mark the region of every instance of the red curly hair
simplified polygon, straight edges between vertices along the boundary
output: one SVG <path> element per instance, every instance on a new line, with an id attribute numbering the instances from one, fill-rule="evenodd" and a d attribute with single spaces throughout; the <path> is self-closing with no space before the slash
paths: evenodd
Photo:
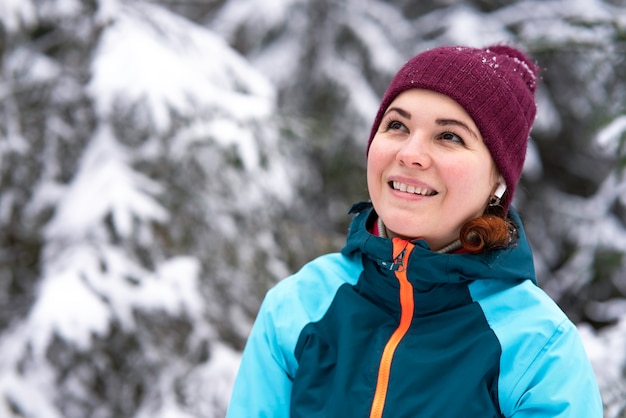
<path id="1" fill-rule="evenodd" d="M 460 240 L 464 249 L 472 253 L 481 253 L 489 250 L 506 248 L 516 239 L 517 229 L 513 221 L 505 217 L 504 208 L 501 206 L 489 206 L 483 215 L 479 217 L 466 222 L 461 229 L 460 234 Z"/>

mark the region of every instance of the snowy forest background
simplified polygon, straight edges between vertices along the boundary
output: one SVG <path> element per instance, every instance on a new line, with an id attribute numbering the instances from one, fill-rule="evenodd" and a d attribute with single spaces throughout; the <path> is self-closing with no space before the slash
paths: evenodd
<path id="1" fill-rule="evenodd" d="M 241 349 L 266 289 L 316 255 L 341 248 L 350 218 L 345 213 L 352 202 L 367 199 L 364 170 L 366 140 L 379 99 L 394 72 L 415 53 L 442 44 L 512 43 L 530 51 L 544 70 L 538 94 L 539 112 L 516 205 L 524 218 L 534 252 L 540 282 L 579 326 L 601 385 L 606 418 L 626 417 L 626 86 L 626 2 L 622 0 L 475 0 L 463 2 L 444 0 L 0 0 L 0 416 L 37 418 L 76 417 L 220 417 L 224 414 Z"/>

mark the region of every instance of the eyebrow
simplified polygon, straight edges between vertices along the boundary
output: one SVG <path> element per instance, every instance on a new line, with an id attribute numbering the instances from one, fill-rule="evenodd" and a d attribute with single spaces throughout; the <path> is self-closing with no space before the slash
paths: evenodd
<path id="1" fill-rule="evenodd" d="M 465 123 L 459 120 L 455 119 L 436 119 L 436 124 L 442 126 L 449 126 L 447 125 L 457 126 L 465 130 L 477 139 L 479 139 L 479 136 Z M 391 112 L 394 111 L 401 115 L 403 117 L 410 120 L 411 118 L 411 113 L 403 109 L 396 107 L 391 107 L 386 111 L 384 115 L 386 115 Z"/>
<path id="2" fill-rule="evenodd" d="M 400 108 L 394 107 L 390 107 L 392 108 L 388 108 L 384 115 L 386 115 L 391 112 L 394 111 L 398 113 L 403 117 L 410 120 L 411 118 L 411 114 L 408 112 Z"/>

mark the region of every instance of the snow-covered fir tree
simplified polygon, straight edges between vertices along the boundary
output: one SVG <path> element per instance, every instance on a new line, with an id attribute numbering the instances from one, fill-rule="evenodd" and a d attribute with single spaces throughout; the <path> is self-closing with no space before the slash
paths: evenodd
<path id="1" fill-rule="evenodd" d="M 276 91 L 269 81 L 211 31 L 148 2 L 119 2 L 112 0 L 89 5 L 82 2 L 17 2 L 5 13 L 5 48 L 3 52 L 2 182 L 1 207 L 3 299 L 7 300 L 1 339 L 0 415 L 42 417 L 221 416 L 224 409 L 237 359 L 235 354 L 247 332 L 261 293 L 257 287 L 267 287 L 269 279 L 289 272 L 269 225 L 278 224 L 281 209 L 294 195 L 297 161 L 282 142 L 276 114 Z"/>

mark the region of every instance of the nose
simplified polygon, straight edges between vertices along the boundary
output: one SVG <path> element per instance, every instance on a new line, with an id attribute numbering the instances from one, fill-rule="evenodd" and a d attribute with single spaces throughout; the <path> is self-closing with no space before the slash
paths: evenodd
<path id="1" fill-rule="evenodd" d="M 426 168 L 430 166 L 432 162 L 432 155 L 431 142 L 426 134 L 417 130 L 405 139 L 396 156 L 397 161 L 409 167 L 417 167 Z"/>

